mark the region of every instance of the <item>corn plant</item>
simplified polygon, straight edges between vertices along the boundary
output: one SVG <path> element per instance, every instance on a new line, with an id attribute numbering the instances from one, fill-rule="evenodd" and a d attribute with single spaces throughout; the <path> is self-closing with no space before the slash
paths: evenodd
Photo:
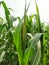
<path id="1" fill-rule="evenodd" d="M 15 46 L 13 42 L 13 21 L 15 21 L 17 18 L 13 18 L 11 20 L 10 13 L 8 7 L 6 5 L 4 1 L 1 1 L 0 4 L 2 4 L 5 12 L 5 17 L 6 17 L 6 20 L 4 24 L 4 20 L 1 18 L 3 21 L 0 21 L 0 23 L 3 22 L 2 24 L 0 24 L 0 46 L 1 48 L 0 48 L 0 53 L 1 55 L 0 55 L 0 64 L 4 64 L 5 65 L 5 64 L 8 65 L 8 64 L 15 64 L 16 65 L 17 64 L 17 62 L 14 62 L 14 60 L 16 60 L 17 59 L 17 54 L 16 54 Z M 11 58 L 10 60 L 9 58 Z M 12 62 L 13 61 L 13 62 Z"/>
<path id="2" fill-rule="evenodd" d="M 14 16 L 11 17 L 9 9 L 13 11 L 12 9 L 7 7 L 6 3 L 3 1 L 0 2 L 1 5 L 2 3 L 3 9 L 4 7 L 6 21 L 5 22 L 7 23 L 3 23 L 4 21 L 4 19 L 0 17 L 0 65 L 4 65 L 2 64 L 7 65 L 43 65 L 41 64 L 46 65 L 47 65 L 49 61 L 47 61 L 48 59 L 49 50 L 48 47 L 49 41 L 48 43 L 49 39 L 49 36 L 48 38 L 49 33 L 48 29 L 49 31 L 49 26 L 46 26 L 44 30 L 44 28 L 42 28 L 46 25 L 44 25 L 41 23 L 39 11 L 38 6 L 36 2 L 36 0 L 35 0 L 36 10 L 36 14 L 33 14 L 28 16 L 27 14 L 27 10 L 28 11 L 31 1 L 27 7 L 26 4 L 26 0 L 25 1 L 24 16 L 23 15 L 22 20 L 19 16 L 17 17 L 12 17 Z M 15 27 L 13 27 L 13 22 L 17 20 L 18 18 L 19 24 Z M 35 18 L 35 22 L 32 21 L 33 18 Z M 14 33 L 13 31 L 14 29 Z M 46 31 L 46 35 L 45 33 Z M 46 57 L 45 55 L 46 53 Z"/>
<path id="3" fill-rule="evenodd" d="M 34 48 L 36 45 L 37 42 L 40 40 L 40 38 L 42 34 L 41 33 L 37 33 L 37 34 L 36 33 L 33 39 L 31 39 L 29 41 L 26 41 L 27 38 L 26 38 L 26 36 L 28 32 L 27 32 L 27 28 L 26 28 L 26 3 L 25 4 L 24 22 L 20 22 L 16 28 L 14 35 L 13 35 L 13 39 L 16 46 L 16 50 L 17 50 L 18 58 L 19 59 L 19 65 L 29 65 L 29 60 L 30 60 L 30 58 L 32 55 L 30 56 L 30 53 L 32 53 L 32 51 L 34 50 Z M 39 50 L 36 52 L 36 54 L 34 58 L 33 62 L 30 62 L 31 65 L 38 65 L 39 62 L 40 61 L 40 54 L 41 54 L 41 51 Z M 38 54 L 39 54 L 39 57 L 37 58 Z M 35 60 L 38 59 L 38 61 Z M 33 49 L 32 49 L 33 48 Z M 40 54 L 39 54 L 40 53 Z"/>

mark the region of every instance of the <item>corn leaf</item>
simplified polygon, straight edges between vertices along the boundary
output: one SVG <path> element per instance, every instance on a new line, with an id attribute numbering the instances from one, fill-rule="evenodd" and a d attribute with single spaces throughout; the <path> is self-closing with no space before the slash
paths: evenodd
<path id="1" fill-rule="evenodd" d="M 31 1 L 30 1 L 26 9 L 26 13 L 27 13 L 31 3 Z M 22 20 L 23 22 L 24 17 L 23 15 L 21 22 Z"/>
<path id="2" fill-rule="evenodd" d="M 19 64 L 22 65 L 23 65 L 23 56 L 22 51 L 21 38 L 21 26 L 22 26 L 20 22 L 16 28 L 13 38 L 14 42 L 16 46 L 16 49 L 18 54 Z"/>
<path id="3" fill-rule="evenodd" d="M 27 43 L 30 43 L 30 47 L 28 49 L 25 53 L 24 55 L 24 59 L 25 65 L 29 64 L 28 63 L 29 58 L 32 47 L 33 49 L 38 41 L 39 41 L 42 34 L 43 33 L 39 33 L 35 34 L 34 38 Z"/>
<path id="4" fill-rule="evenodd" d="M 1 1 L 0 4 L 2 4 L 5 12 L 6 19 L 8 24 L 8 28 L 10 28 L 10 21 L 9 17 L 10 13 L 4 1 Z"/>
<path id="5" fill-rule="evenodd" d="M 41 32 L 42 34 L 41 22 L 40 19 L 39 10 L 38 6 L 36 2 L 36 0 L 35 0 L 36 10 L 36 20 L 37 24 L 36 22 L 38 29 L 38 33 L 40 33 Z"/>
<path id="6" fill-rule="evenodd" d="M 38 65 L 40 61 L 41 57 L 41 50 L 38 50 L 35 55 L 34 59 L 31 65 Z"/>

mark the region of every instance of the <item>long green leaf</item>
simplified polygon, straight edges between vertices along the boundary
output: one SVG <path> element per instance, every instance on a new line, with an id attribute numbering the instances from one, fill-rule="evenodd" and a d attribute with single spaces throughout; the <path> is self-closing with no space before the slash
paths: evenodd
<path id="1" fill-rule="evenodd" d="M 37 12 L 36 18 L 36 22 L 38 23 L 36 23 L 38 27 L 38 32 L 41 33 L 42 33 L 42 30 L 40 18 L 38 6 L 36 2 L 36 0 L 35 0 L 36 8 L 36 14 Z M 41 56 L 42 54 L 41 60 L 43 61 L 43 34 L 40 39 L 41 43 Z M 43 64 L 43 62 L 41 63 Z"/>
<path id="2" fill-rule="evenodd" d="M 39 10 L 38 6 L 36 2 L 36 0 L 35 0 L 36 10 L 36 20 L 37 24 L 36 22 L 38 29 L 38 33 L 42 33 L 41 23 L 40 19 Z"/>
<path id="3" fill-rule="evenodd" d="M 29 58 L 30 54 L 32 48 L 34 48 L 36 44 L 39 40 L 42 34 L 43 33 L 39 33 L 35 34 L 34 38 L 27 43 L 30 43 L 30 47 L 28 49 L 25 53 L 24 55 L 24 59 L 25 65 L 29 64 L 28 63 Z"/>
<path id="4" fill-rule="evenodd" d="M 21 38 L 21 28 L 22 26 L 20 22 L 16 28 L 13 38 L 14 42 L 16 46 L 16 49 L 18 54 L 19 64 L 22 65 L 23 65 L 23 56 L 22 51 Z"/>
<path id="5" fill-rule="evenodd" d="M 1 1 L 0 4 L 2 4 L 4 8 L 6 19 L 8 24 L 8 28 L 10 28 L 10 21 L 9 17 L 10 13 L 4 1 Z"/>
<path id="6" fill-rule="evenodd" d="M 35 55 L 34 59 L 32 63 L 32 65 L 38 65 L 40 61 L 41 57 L 41 50 L 38 50 L 36 54 Z"/>
<path id="7" fill-rule="evenodd" d="M 26 9 L 26 13 L 27 13 L 31 3 L 31 1 L 30 1 Z M 23 22 L 24 17 L 23 15 L 21 22 L 22 20 Z"/>

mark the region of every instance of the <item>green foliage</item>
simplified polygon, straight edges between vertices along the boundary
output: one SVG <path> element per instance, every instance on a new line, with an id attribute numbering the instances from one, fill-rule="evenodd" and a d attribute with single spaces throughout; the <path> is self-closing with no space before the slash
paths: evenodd
<path id="1" fill-rule="evenodd" d="M 13 11 L 12 9 L 7 7 L 6 3 L 3 1 L 0 2 L 0 5 L 1 3 L 3 7 L 5 12 L 6 21 L 4 23 L 4 19 L 0 17 L 0 65 L 4 65 L 2 64 L 7 65 L 43 65 L 41 64 L 45 65 L 49 65 L 49 25 L 46 26 L 44 23 L 41 23 L 39 11 L 38 4 L 37 6 L 36 0 L 35 0 L 36 10 L 36 14 L 32 14 L 28 16 L 27 14 L 28 8 L 29 10 L 30 2 L 27 8 L 26 5 L 26 0 L 25 0 L 25 4 L 24 15 L 22 18 L 22 20 L 19 16 L 17 17 L 11 16 L 10 13 L 9 9 Z M 13 27 L 13 22 L 17 20 L 18 18 L 19 24 L 15 27 Z M 36 21 L 33 21 L 33 17 L 35 20 Z"/>

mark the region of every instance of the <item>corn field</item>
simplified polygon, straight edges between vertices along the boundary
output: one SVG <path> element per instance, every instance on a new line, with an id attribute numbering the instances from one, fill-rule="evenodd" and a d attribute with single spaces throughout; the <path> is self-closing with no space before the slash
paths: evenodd
<path id="1" fill-rule="evenodd" d="M 29 2 L 28 7 L 26 7 L 26 3 L 25 3 L 24 14 L 22 18 L 18 16 L 18 17 L 11 16 L 10 11 L 8 7 L 4 1 L 0 1 L 0 8 L 2 6 L 4 10 L 5 15 L 5 19 L 7 20 L 4 20 L 0 15 L 0 65 L 49 65 L 49 25 L 45 25 L 45 24 L 41 22 L 39 11 L 38 5 L 36 1 L 37 0 L 35 0 L 35 4 L 36 8 L 35 6 L 36 10 L 36 14 L 27 15 L 28 9 L 29 11 L 30 4 Z M 18 19 L 18 25 L 17 26 L 13 26 L 14 21 L 17 21 Z M 26 2 L 26 0 L 24 1 Z"/>

